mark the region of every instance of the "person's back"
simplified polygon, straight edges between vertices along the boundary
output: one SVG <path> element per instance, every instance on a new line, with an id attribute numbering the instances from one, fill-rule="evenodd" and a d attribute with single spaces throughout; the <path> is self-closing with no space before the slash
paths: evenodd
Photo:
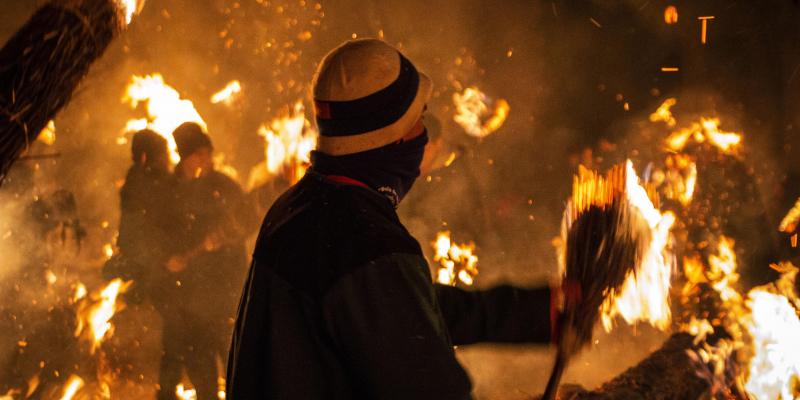
<path id="1" fill-rule="evenodd" d="M 445 378 L 426 388 L 431 394 L 468 393 L 469 381 L 455 361 L 444 323 L 437 310 L 428 269 L 418 244 L 399 222 L 390 201 L 371 189 L 328 181 L 324 176 L 312 172 L 277 201 L 267 216 L 255 251 L 249 286 L 244 295 L 245 299 L 268 293 L 269 303 L 257 302 L 240 309 L 239 319 L 242 323 L 236 333 L 237 346 L 231 363 L 241 369 L 264 372 L 265 376 L 237 375 L 243 379 L 231 383 L 237 398 L 351 398 L 378 397 L 389 388 L 401 398 L 404 388 L 396 375 L 410 368 L 422 369 Z M 363 358 L 367 353 L 393 361 L 394 369 L 369 369 L 371 361 Z M 431 290 L 394 298 L 388 293 L 426 286 Z M 256 325 L 269 332 L 268 337 L 246 335 Z M 408 331 L 387 328 L 405 324 L 416 333 L 412 336 L 404 336 Z M 362 382 L 352 375 L 353 371 L 372 377 Z M 426 315 L 430 320 L 417 324 L 419 315 Z M 428 305 L 427 310 L 413 310 L 420 304 Z M 367 290 L 353 290 L 353 285 L 363 286 Z M 419 388 L 406 387 L 412 393 L 418 393 Z M 341 352 L 350 348 L 349 355 Z M 369 337 L 371 332 L 380 336 Z"/>
<path id="2" fill-rule="evenodd" d="M 230 400 L 257 399 L 468 399 L 472 388 L 468 377 L 456 359 L 453 346 L 482 342 L 545 343 L 551 339 L 555 315 L 549 288 L 523 289 L 503 285 L 486 291 L 467 292 L 450 286 L 434 285 L 420 246 L 399 221 L 395 209 L 418 177 L 428 137 L 421 117 L 432 88 L 430 80 L 393 47 L 376 40 L 359 40 L 346 43 L 325 56 L 315 79 L 315 112 L 320 134 L 317 151 L 312 153 L 312 167 L 303 179 L 277 200 L 264 219 L 241 301 L 228 364 L 226 398 Z"/>

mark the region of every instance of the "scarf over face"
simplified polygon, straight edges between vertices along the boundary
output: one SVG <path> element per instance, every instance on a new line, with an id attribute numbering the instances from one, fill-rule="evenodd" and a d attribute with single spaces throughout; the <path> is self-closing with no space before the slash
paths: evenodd
<path id="1" fill-rule="evenodd" d="M 312 164 L 312 170 L 323 175 L 334 176 L 344 176 L 361 182 L 387 197 L 394 207 L 398 206 L 400 202 L 410 190 L 415 180 L 420 174 L 420 168 L 428 138 L 426 130 L 422 134 L 411 140 L 392 143 L 375 149 L 347 155 L 333 156 L 317 151 L 312 152 L 311 158 Z"/>

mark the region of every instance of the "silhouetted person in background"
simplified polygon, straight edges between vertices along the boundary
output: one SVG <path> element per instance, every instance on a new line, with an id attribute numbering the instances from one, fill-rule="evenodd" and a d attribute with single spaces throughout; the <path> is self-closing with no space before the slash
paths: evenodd
<path id="1" fill-rule="evenodd" d="M 174 172 L 177 201 L 175 209 L 179 217 L 170 243 L 176 253 L 166 262 L 174 283 L 174 298 L 169 299 L 169 312 L 165 314 L 164 333 L 164 359 L 162 363 L 160 399 L 174 399 L 175 386 L 181 381 L 181 367 L 185 368 L 188 376 L 196 390 L 198 400 L 216 399 L 218 390 L 217 381 L 217 357 L 224 364 L 239 293 L 246 271 L 245 239 L 258 223 L 254 211 L 238 184 L 227 176 L 215 170 L 213 164 L 213 146 L 209 136 L 196 123 L 184 123 L 173 132 L 181 159 Z"/>
<path id="2" fill-rule="evenodd" d="M 116 277 L 134 281 L 134 285 L 129 291 L 130 296 L 137 302 L 149 297 L 160 311 L 163 301 L 163 282 L 166 278 L 166 263 L 171 255 L 170 232 L 177 221 L 173 212 L 175 203 L 174 178 L 169 170 L 169 158 L 167 140 L 151 130 L 143 130 L 134 134 L 132 140 L 132 158 L 133 164 L 128 170 L 124 184 L 120 191 L 120 220 L 117 244 L 119 251 L 106 265 L 104 273 L 107 280 Z"/>

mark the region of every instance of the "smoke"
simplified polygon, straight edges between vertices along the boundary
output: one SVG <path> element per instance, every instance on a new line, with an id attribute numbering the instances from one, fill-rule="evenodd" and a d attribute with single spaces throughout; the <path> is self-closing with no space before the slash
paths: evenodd
<path id="1" fill-rule="evenodd" d="M 655 158 L 662 133 L 650 127 L 646 116 L 667 97 L 676 96 L 686 117 L 712 112 L 723 117 L 723 127 L 743 132 L 765 205 L 773 217 L 783 208 L 780 188 L 787 171 L 797 171 L 797 145 L 795 104 L 798 56 L 790 51 L 799 33 L 788 28 L 798 11 L 790 2 L 772 1 L 756 6 L 724 2 L 674 2 L 681 13 L 679 24 L 670 27 L 663 23 L 663 1 L 528 2 L 454 1 L 372 1 L 148 0 L 142 13 L 96 65 L 67 108 L 56 118 L 57 140 L 52 147 L 37 146 L 29 152 L 59 152 L 61 157 L 40 162 L 29 198 L 0 204 L 3 227 L 27 224 L 17 212 L 36 196 L 61 188 L 74 192 L 81 221 L 87 228 L 83 277 L 98 276 L 104 244 L 114 241 L 119 214 L 118 191 L 131 157 L 122 130 L 127 120 L 140 114 L 119 101 L 131 76 L 158 72 L 195 106 L 208 125 L 211 139 L 246 183 L 246 173 L 264 157 L 258 127 L 298 100 L 309 101 L 309 87 L 317 63 L 329 49 L 352 37 L 380 37 L 402 49 L 436 84 L 428 112 L 440 120 L 444 152 L 458 153 L 453 164 L 422 177 L 399 210 L 402 218 L 432 260 L 430 244 L 439 230 L 451 230 L 456 242 L 475 241 L 479 258 L 478 288 L 506 282 L 534 287 L 556 279 L 556 257 L 551 242 L 557 234 L 572 175 L 586 147 L 595 149 L 591 159 L 610 164 L 632 156 L 639 167 Z M 512 347 L 484 345 L 457 351 L 475 381 L 477 398 L 522 398 L 542 391 L 553 354 L 545 347 Z M 571 366 L 563 381 L 594 387 L 635 363 L 659 345 L 664 335 L 641 328 L 621 328 L 609 335 L 598 333 L 598 343 Z M 471 138 L 453 120 L 452 92 L 474 84 L 491 97 L 507 99 L 512 109 L 503 128 L 483 140 Z M 141 339 L 144 382 L 155 382 L 159 324 L 131 311 L 129 319 L 151 328 L 145 332 L 118 330 L 121 339 Z M 6 39 L 32 13 L 39 0 L 16 0 L 2 3 L 0 39 Z M 27 255 L 0 239 L 0 282 L 14 276 Z M 210 96 L 234 78 L 243 82 L 243 101 L 231 107 L 209 102 Z M 706 47 L 699 44 L 697 15 L 715 14 Z M 605 154 L 599 150 L 603 141 L 618 145 L 616 153 Z M 661 73 L 661 66 L 680 66 L 680 74 Z"/>

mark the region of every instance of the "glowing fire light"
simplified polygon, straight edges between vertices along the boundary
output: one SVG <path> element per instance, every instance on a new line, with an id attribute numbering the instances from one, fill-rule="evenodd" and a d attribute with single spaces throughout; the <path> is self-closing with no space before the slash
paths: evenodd
<path id="1" fill-rule="evenodd" d="M 113 334 L 113 326 L 110 321 L 113 316 L 122 307 L 117 301 L 118 296 L 129 288 L 133 282 L 132 281 L 124 282 L 118 278 L 113 280 L 101 290 L 91 296 L 91 301 L 87 301 L 80 306 L 78 310 L 78 322 L 75 334 L 76 337 L 85 337 L 91 344 L 91 354 L 95 351 L 106 338 Z"/>
<path id="2" fill-rule="evenodd" d="M 135 108 L 142 102 L 146 102 L 146 110 L 148 117 L 144 119 L 131 119 L 126 125 L 125 130 L 129 132 L 148 128 L 156 132 L 167 140 L 170 152 L 170 157 L 173 163 L 177 163 L 180 159 L 172 133 L 178 126 L 185 122 L 195 122 L 206 130 L 206 124 L 194 107 L 193 102 L 181 98 L 179 93 L 173 88 L 166 84 L 161 74 L 155 74 L 142 77 L 134 74 L 122 100 Z"/>
<path id="3" fill-rule="evenodd" d="M 441 284 L 450 285 L 455 285 L 458 280 L 466 285 L 472 285 L 478 273 L 477 264 L 478 258 L 474 253 L 475 247 L 474 243 L 463 244 L 459 245 L 452 242 L 449 231 L 438 232 L 436 241 L 432 243 L 435 252 L 434 261 L 439 263 L 436 281 Z"/>
<path id="4" fill-rule="evenodd" d="M 122 10 L 125 16 L 126 22 L 129 25 L 132 21 L 133 17 L 140 12 L 145 0 L 118 0 L 118 3 Z"/>
<path id="5" fill-rule="evenodd" d="M 665 171 L 657 171 L 651 177 L 651 181 L 659 187 L 666 198 L 677 201 L 684 206 L 689 205 L 693 198 L 697 182 L 697 165 L 689 155 L 678 153 L 668 155 L 665 161 Z"/>
<path id="6" fill-rule="evenodd" d="M 678 21 L 679 16 L 678 11 L 676 7 L 672 5 L 671 5 L 667 7 L 666 6 L 664 13 L 664 17 L 665 23 L 670 24 L 668 25 L 676 24 Z"/>
<path id="7" fill-rule="evenodd" d="M 79 282 L 75 287 L 74 292 L 72 299 L 73 303 L 76 303 L 86 297 L 88 293 L 86 286 L 82 283 Z"/>
<path id="8" fill-rule="evenodd" d="M 196 400 L 197 398 L 196 390 L 192 388 L 185 388 L 182 383 L 176 386 L 175 393 L 178 399 L 183 400 Z"/>
<path id="9" fill-rule="evenodd" d="M 310 164 L 310 153 L 316 147 L 317 133 L 311 126 L 310 122 L 305 118 L 305 109 L 302 101 L 298 101 L 286 115 L 274 119 L 267 125 L 262 125 L 257 133 L 264 138 L 266 144 L 265 151 L 266 155 L 265 166 L 269 175 L 274 176 L 283 174 L 292 184 L 302 178 Z"/>
<path id="10" fill-rule="evenodd" d="M 779 227 L 779 231 L 786 233 L 794 233 L 800 220 L 800 199 L 798 199 L 792 208 L 782 220 Z"/>
<path id="11" fill-rule="evenodd" d="M 747 303 L 751 310 L 750 319 L 745 324 L 752 337 L 754 356 L 750 363 L 748 380 L 745 387 L 749 394 L 758 399 L 797 399 L 800 394 L 800 347 L 796 344 L 800 335 L 800 318 L 787 297 L 756 288 L 749 293 Z"/>
<path id="12" fill-rule="evenodd" d="M 72 400 L 80 389 L 84 386 L 84 381 L 79 377 L 75 375 L 71 375 L 67 383 L 64 388 L 63 393 L 60 400 Z"/>
<path id="13" fill-rule="evenodd" d="M 699 123 L 696 122 L 689 126 L 672 133 L 667 139 L 667 146 L 670 150 L 678 152 L 684 149 L 691 138 L 698 143 L 702 143 L 706 141 L 719 149 L 724 153 L 729 154 L 735 153 L 741 143 L 742 139 L 741 134 L 733 132 L 728 132 L 720 130 L 720 122 L 719 118 L 701 118 Z"/>
<path id="14" fill-rule="evenodd" d="M 210 100 L 212 104 L 217 104 L 223 102 L 227 105 L 231 105 L 242 92 L 242 88 L 240 83 L 238 80 L 234 80 L 229 82 L 225 87 L 213 95 Z"/>
<path id="15" fill-rule="evenodd" d="M 510 106 L 506 100 L 500 99 L 493 101 L 476 87 L 468 87 L 461 93 L 453 93 L 453 99 L 456 109 L 456 114 L 453 120 L 460 125 L 465 131 L 469 135 L 480 138 L 485 137 L 498 130 L 504 123 L 510 111 Z"/>
<path id="16" fill-rule="evenodd" d="M 668 249 L 670 230 L 675 222 L 675 216 L 671 212 L 661 213 L 649 198 L 647 191 L 641 184 L 630 160 L 627 160 L 625 168 L 624 179 L 625 195 L 630 204 L 639 211 L 651 230 L 651 240 L 639 266 L 628 274 L 622 287 L 618 294 L 607 299 L 601 310 L 601 319 L 606 330 L 610 331 L 613 325 L 613 319 L 619 314 L 629 325 L 640 321 L 647 322 L 660 329 L 667 329 L 671 320 L 671 314 L 669 306 L 669 289 L 670 291 L 672 256 Z M 602 197 L 606 193 L 597 193 Z"/>
<path id="17" fill-rule="evenodd" d="M 660 105 L 656 111 L 649 116 L 650 122 L 657 122 L 662 121 L 666 123 L 670 127 L 674 127 L 677 122 L 672 113 L 671 108 L 677 104 L 677 98 L 668 98 Z"/>
<path id="18" fill-rule="evenodd" d="M 37 140 L 49 146 L 53 145 L 56 140 L 56 128 L 54 120 L 50 120 L 45 128 L 42 130 L 37 138 Z"/>
<path id="19" fill-rule="evenodd" d="M 107 259 L 109 259 L 113 256 L 114 252 L 113 246 L 109 243 L 108 243 L 103 246 L 103 253 Z"/>

